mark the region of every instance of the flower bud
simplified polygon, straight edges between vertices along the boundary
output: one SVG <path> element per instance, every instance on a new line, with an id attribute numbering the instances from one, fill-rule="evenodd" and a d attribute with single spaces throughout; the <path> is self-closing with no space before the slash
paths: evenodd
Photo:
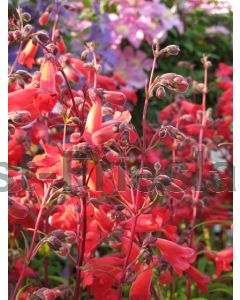
<path id="1" fill-rule="evenodd" d="M 24 12 L 22 15 L 22 17 L 23 21 L 28 22 L 32 21 L 31 20 L 31 14 L 27 12 Z"/>
<path id="2" fill-rule="evenodd" d="M 48 32 L 41 30 L 43 31 L 38 31 L 37 34 L 38 38 L 41 42 L 46 43 L 49 41 L 49 36 Z"/>
<path id="3" fill-rule="evenodd" d="M 180 48 L 176 45 L 170 45 L 166 47 L 161 50 L 160 49 L 159 55 L 162 57 L 175 56 L 179 54 L 180 50 Z"/>
<path id="4" fill-rule="evenodd" d="M 52 235 L 50 235 L 47 239 L 46 241 L 48 245 L 51 250 L 57 251 L 62 247 L 63 243 L 56 237 Z"/>
<path id="5" fill-rule="evenodd" d="M 119 153 L 118 153 L 115 151 L 110 149 L 106 154 L 105 152 L 105 157 L 110 163 L 115 164 L 119 164 L 121 161 L 121 157 L 120 159 Z"/>
<path id="6" fill-rule="evenodd" d="M 173 139 L 177 139 L 181 141 L 185 140 L 185 135 L 182 133 L 176 128 L 170 125 L 169 125 L 167 126 L 166 127 L 167 131 L 171 138 L 172 137 Z"/>
<path id="7" fill-rule="evenodd" d="M 28 72 L 24 70 L 17 70 L 15 74 L 17 74 L 19 78 L 19 76 L 25 81 L 23 82 L 30 83 L 31 83 L 32 79 L 32 75 Z"/>
<path id="8" fill-rule="evenodd" d="M 197 92 L 203 93 L 204 89 L 204 84 L 202 83 L 198 83 L 197 81 L 193 81 L 192 86 L 194 91 L 199 91 Z"/>
<path id="9" fill-rule="evenodd" d="M 180 61 L 176 64 L 180 67 L 182 67 L 192 71 L 194 69 L 194 65 L 189 62 L 185 61 Z"/>
<path id="10" fill-rule="evenodd" d="M 57 251 L 56 252 L 59 256 L 63 256 L 64 257 L 68 255 L 70 251 L 69 247 L 65 244 L 63 244 L 61 248 Z"/>
<path id="11" fill-rule="evenodd" d="M 22 34 L 20 30 L 17 30 L 13 32 L 13 37 L 15 41 L 16 39 L 16 41 L 21 39 L 22 38 Z"/>
<path id="12" fill-rule="evenodd" d="M 70 137 L 70 142 L 73 143 L 79 143 L 80 141 L 82 136 L 81 133 L 77 132 L 73 133 L 72 133 Z"/>
<path id="13" fill-rule="evenodd" d="M 73 244 L 76 240 L 77 236 L 75 232 L 73 231 L 68 230 L 64 232 L 65 234 L 65 241 L 68 243 Z"/>
<path id="14" fill-rule="evenodd" d="M 42 288 L 38 290 L 33 294 L 32 300 L 55 300 L 57 296 L 53 290 L 46 288 Z"/>
<path id="15" fill-rule="evenodd" d="M 124 104 L 126 101 L 126 97 L 123 93 L 119 92 L 111 91 L 104 91 L 103 96 L 104 100 L 109 103 L 115 105 L 124 105 Z"/>
<path id="16" fill-rule="evenodd" d="M 47 24 L 49 20 L 49 16 L 50 16 L 48 11 L 45 11 L 40 17 L 38 21 L 41 26 L 43 26 Z"/>
<path id="17" fill-rule="evenodd" d="M 89 53 L 89 49 L 85 49 L 81 54 L 81 60 L 85 60 L 84 61 L 86 60 Z"/>
<path id="18" fill-rule="evenodd" d="M 62 54 L 66 53 L 67 49 L 64 41 L 62 37 L 59 37 L 56 42 L 56 45 L 58 49 L 60 54 Z"/>
<path id="19" fill-rule="evenodd" d="M 162 87 L 158 87 L 158 89 L 156 91 L 156 96 L 160 99 L 161 99 L 165 96 L 166 92 L 165 94 L 165 89 Z"/>
<path id="20" fill-rule="evenodd" d="M 14 42 L 14 37 L 13 32 L 9 31 L 11 32 L 8 32 L 8 41 L 10 44 L 13 40 Z"/>
<path id="21" fill-rule="evenodd" d="M 8 203 L 8 211 L 9 215 L 10 215 L 18 219 L 23 219 L 27 216 L 29 212 L 29 208 L 26 206 L 14 200 L 9 198 Z"/>
<path id="22" fill-rule="evenodd" d="M 14 112 L 10 112 L 8 115 L 8 119 L 12 121 L 15 125 L 20 125 L 22 126 L 32 121 L 31 113 L 28 111 L 16 111 Z"/>
<path id="23" fill-rule="evenodd" d="M 31 32 L 32 34 L 33 26 L 29 24 L 28 24 L 26 25 L 25 25 L 23 29 L 24 35 L 24 36 L 28 36 Z"/>
<path id="24" fill-rule="evenodd" d="M 56 45 L 52 43 L 46 46 L 46 47 L 49 51 L 51 53 L 54 55 L 56 55 L 58 53 L 58 49 Z"/>
<path id="25" fill-rule="evenodd" d="M 58 196 L 57 200 L 57 204 L 60 205 L 64 204 L 67 199 L 65 198 L 67 198 L 65 194 L 62 194 Z"/>
<path id="26" fill-rule="evenodd" d="M 154 84 L 158 85 L 158 84 L 163 86 L 167 88 L 176 92 L 184 93 L 188 88 L 188 83 L 184 77 L 175 73 L 167 73 L 160 76 L 157 76 L 155 80 L 154 79 Z"/>
<path id="27" fill-rule="evenodd" d="M 61 241 L 64 241 L 66 236 L 63 230 L 59 229 L 52 231 L 50 235 L 55 237 Z"/>
<path id="28" fill-rule="evenodd" d="M 64 8 L 69 11 L 72 12 L 76 11 L 77 9 L 76 5 L 72 3 L 66 2 L 64 2 L 63 5 Z"/>

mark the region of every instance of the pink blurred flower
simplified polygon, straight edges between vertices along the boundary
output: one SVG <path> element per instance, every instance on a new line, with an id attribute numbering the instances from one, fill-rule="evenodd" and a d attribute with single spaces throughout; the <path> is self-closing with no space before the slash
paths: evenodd
<path id="1" fill-rule="evenodd" d="M 123 52 L 118 51 L 117 54 L 118 59 L 116 64 L 114 67 L 114 75 L 118 78 L 125 82 L 127 86 L 137 88 L 141 88 L 144 86 L 146 78 L 145 70 L 151 70 L 152 60 L 147 58 L 147 56 L 144 52 L 140 51 L 136 51 L 131 47 L 129 46 L 124 48 Z"/>

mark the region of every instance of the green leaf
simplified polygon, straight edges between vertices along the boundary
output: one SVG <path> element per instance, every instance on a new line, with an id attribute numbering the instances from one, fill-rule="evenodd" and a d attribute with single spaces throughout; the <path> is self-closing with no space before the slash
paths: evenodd
<path id="1" fill-rule="evenodd" d="M 213 289 L 207 293 L 215 293 L 220 292 L 228 294 L 228 295 L 233 296 L 233 292 L 231 288 L 229 287 L 223 288 L 225 287 L 218 287 L 220 288 Z"/>
<path id="2" fill-rule="evenodd" d="M 231 224 L 232 222 L 233 221 L 225 220 L 211 220 L 203 222 L 202 222 L 195 225 L 194 228 L 195 229 L 203 225 L 213 223 L 219 224 L 222 223 L 227 224 Z"/>
<path id="3" fill-rule="evenodd" d="M 26 237 L 23 231 L 20 231 L 23 237 L 24 241 L 25 249 L 25 253 L 27 254 L 29 250 L 29 245 Z"/>
<path id="4" fill-rule="evenodd" d="M 66 285 L 68 285 L 68 280 L 59 276 L 53 275 L 49 275 L 48 278 L 50 279 Z"/>

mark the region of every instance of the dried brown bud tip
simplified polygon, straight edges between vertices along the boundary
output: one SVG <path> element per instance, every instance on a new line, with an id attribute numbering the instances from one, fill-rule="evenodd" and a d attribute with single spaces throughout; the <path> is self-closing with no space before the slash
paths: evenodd
<path id="1" fill-rule="evenodd" d="M 154 79 L 154 84 L 158 85 L 159 84 L 167 88 L 176 92 L 184 93 L 188 88 L 188 83 L 184 77 L 175 73 L 167 73 L 160 76 L 157 76 L 155 80 Z"/>
<path id="2" fill-rule="evenodd" d="M 30 34 L 32 32 L 33 28 L 33 26 L 29 24 L 28 24 L 24 26 L 23 30 L 26 35 Z"/>
<path id="3" fill-rule="evenodd" d="M 47 31 L 39 31 L 37 34 L 38 38 L 41 42 L 46 43 L 49 41 L 49 36 Z"/>
<path id="4" fill-rule="evenodd" d="M 55 295 L 57 294 L 52 290 L 47 288 L 42 288 L 40 289 L 35 292 L 34 293 L 32 297 L 32 300 L 52 300 L 57 299 L 55 298 L 59 295 Z"/>
<path id="5" fill-rule="evenodd" d="M 22 15 L 22 17 L 23 21 L 28 22 L 32 21 L 31 20 L 31 14 L 27 12 L 24 12 Z"/>
<path id="6" fill-rule="evenodd" d="M 30 83 L 32 80 L 32 75 L 28 72 L 24 70 L 17 70 L 15 74 L 19 75 L 26 83 Z"/>
<path id="7" fill-rule="evenodd" d="M 180 50 L 180 48 L 176 45 L 170 45 L 166 47 L 161 50 L 160 49 L 159 55 L 162 57 L 175 56 L 179 54 Z"/>
<path id="8" fill-rule="evenodd" d="M 65 2 L 64 4 L 63 2 L 63 7 L 67 10 L 71 12 L 73 12 L 77 10 L 76 4 L 75 6 L 73 3 Z"/>
<path id="9" fill-rule="evenodd" d="M 8 119 L 12 121 L 15 125 L 23 125 L 30 122 L 31 120 L 31 113 L 28 111 L 16 111 L 14 112 L 10 112 L 8 116 Z"/>

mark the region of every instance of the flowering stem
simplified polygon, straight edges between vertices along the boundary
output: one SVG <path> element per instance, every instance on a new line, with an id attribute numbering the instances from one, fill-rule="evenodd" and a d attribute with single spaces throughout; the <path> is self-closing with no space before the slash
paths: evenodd
<path id="1" fill-rule="evenodd" d="M 87 226 L 87 216 L 86 212 L 87 204 L 87 199 L 85 193 L 82 198 L 82 201 L 81 216 L 78 211 L 78 249 L 76 265 L 76 282 L 73 299 L 76 300 L 80 299 L 79 298 L 80 292 L 81 270 L 81 266 L 83 265 L 85 249 L 86 240 Z M 87 185 L 86 184 L 86 162 L 83 162 L 83 186 Z M 82 237 L 80 240 L 80 223 L 82 219 Z"/>
<path id="2" fill-rule="evenodd" d="M 197 210 L 197 206 L 199 201 L 200 193 L 202 184 L 203 168 L 203 137 L 204 129 L 206 121 L 206 104 L 207 86 L 208 74 L 207 72 L 208 68 L 207 61 L 207 57 L 202 58 L 205 60 L 204 65 L 204 87 L 202 97 L 202 121 L 200 130 L 199 134 L 198 151 L 198 178 L 197 189 L 194 196 L 193 203 L 194 204 L 193 209 L 192 227 L 193 227 L 196 221 Z"/>
<path id="3" fill-rule="evenodd" d="M 21 287 L 23 279 L 24 279 L 25 271 L 27 266 L 30 262 L 32 258 L 34 250 L 34 246 L 37 235 L 38 234 L 38 230 L 42 216 L 43 211 L 47 202 L 51 188 L 51 184 L 48 185 L 48 186 L 41 205 L 37 218 L 36 222 L 30 247 L 27 254 L 26 261 L 24 265 L 21 273 L 17 283 L 15 287 L 13 295 L 12 300 L 16 300 L 16 297 L 18 292 Z"/>
<path id="4" fill-rule="evenodd" d="M 51 39 L 53 43 L 54 40 L 56 31 L 57 25 L 59 18 L 59 9 L 57 3 L 57 1 L 55 1 L 56 9 L 55 13 L 55 17 L 52 31 L 52 35 Z"/>
<path id="5" fill-rule="evenodd" d="M 17 55 L 14 62 L 11 67 L 8 75 L 10 76 L 13 72 L 16 66 L 21 52 L 23 47 L 23 41 L 21 41 L 19 47 L 17 54 Z"/>
<path id="6" fill-rule="evenodd" d="M 73 95 L 71 87 L 66 75 L 63 69 L 60 69 L 60 71 L 62 74 L 66 83 L 68 90 L 70 94 L 74 110 L 76 114 L 76 115 L 80 120 L 80 116 L 77 108 L 76 105 L 74 98 L 74 95 Z"/>
<path id="7" fill-rule="evenodd" d="M 122 284 L 124 280 L 129 258 L 131 253 L 133 243 L 135 232 L 138 216 L 139 216 L 138 211 L 138 204 L 139 198 L 140 192 L 139 194 L 139 189 L 137 189 L 136 197 L 134 203 L 134 208 L 135 216 L 132 225 L 131 229 L 129 245 L 127 254 L 126 254 L 123 266 L 122 276 L 120 281 L 120 285 L 118 299 L 121 300 L 122 298 Z M 147 109 L 148 105 L 151 86 L 153 80 L 153 76 L 156 63 L 156 59 L 157 57 L 154 53 L 154 58 L 149 82 L 148 86 L 148 90 L 146 87 L 146 93 L 143 112 L 142 120 L 143 140 L 142 154 L 141 161 L 140 172 L 142 171 L 144 163 L 144 160 L 146 152 L 146 125 Z"/>

